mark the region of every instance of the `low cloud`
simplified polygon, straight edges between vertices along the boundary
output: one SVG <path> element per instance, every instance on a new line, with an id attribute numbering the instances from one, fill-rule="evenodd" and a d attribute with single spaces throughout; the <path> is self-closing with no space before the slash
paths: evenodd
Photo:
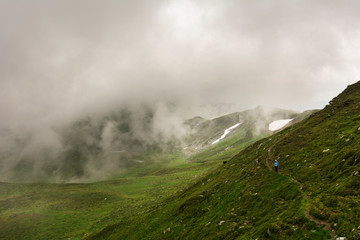
<path id="1" fill-rule="evenodd" d="M 147 1 L 84 1 L 0 0 L 0 124 L 1 134 L 0 138 L 2 157 L 9 152 L 18 151 L 26 155 L 34 149 L 42 149 L 40 153 L 56 154 L 46 149 L 54 149 L 61 152 L 64 146 L 59 135 L 59 130 L 89 116 L 103 116 L 118 109 L 129 109 L 133 112 L 145 104 L 154 110 L 154 122 L 151 131 L 145 129 L 133 118 L 134 133 L 140 138 L 150 142 L 154 139 L 169 139 L 185 133 L 180 123 L 183 119 L 198 115 L 209 117 L 262 105 L 300 110 L 322 107 L 349 84 L 359 81 L 360 43 L 360 31 L 357 24 L 360 20 L 360 2 L 355 0 L 335 1 L 288 1 L 278 0 L 265 3 L 261 1 L 191 1 L 161 0 L 151 3 Z M 116 124 L 109 121 L 101 134 L 101 148 L 108 148 L 115 138 L 112 134 Z M 32 143 L 19 150 L 19 139 L 31 139 Z M 10 140 L 7 134 L 10 130 L 12 135 Z M 12 165 L 8 162 L 1 167 Z"/>

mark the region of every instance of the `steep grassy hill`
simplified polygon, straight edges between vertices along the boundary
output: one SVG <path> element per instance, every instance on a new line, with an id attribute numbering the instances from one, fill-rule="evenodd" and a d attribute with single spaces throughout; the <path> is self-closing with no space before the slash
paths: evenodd
<path id="1" fill-rule="evenodd" d="M 226 161 L 230 158 L 234 156 L 246 147 L 265 137 L 269 136 L 274 133 L 268 130 L 268 122 L 275 120 L 286 118 L 295 118 L 284 127 L 284 128 L 288 127 L 308 117 L 319 110 L 309 110 L 302 113 L 296 113 L 286 110 L 282 110 L 276 109 L 271 115 L 266 118 L 265 119 L 263 115 L 263 120 L 267 119 L 265 126 L 261 129 L 257 128 L 255 123 L 258 122 L 254 119 L 250 119 L 245 122 L 237 128 L 231 132 L 228 136 L 217 143 L 207 147 L 201 151 L 190 156 L 189 160 L 193 162 L 218 161 Z"/>
<path id="2" fill-rule="evenodd" d="M 193 153 L 189 156 L 189 160 L 194 162 L 217 161 L 226 161 L 248 146 L 263 138 L 274 134 L 269 129 L 269 123 L 276 120 L 293 118 L 293 120 L 283 127 L 288 127 L 308 117 L 319 110 L 309 110 L 302 113 L 297 113 L 289 110 L 273 109 L 266 113 L 262 107 L 257 107 L 257 108 L 238 113 L 234 113 L 211 120 L 207 120 L 197 117 L 190 120 L 190 124 L 194 132 L 190 137 L 193 140 L 189 141 L 196 146 L 194 150 L 194 146 L 186 148 L 184 152 L 187 153 Z M 230 132 L 226 137 L 215 144 L 212 144 L 214 140 L 219 138 L 219 136 L 223 134 L 225 129 L 239 122 L 240 120 L 241 124 Z"/>
<path id="3" fill-rule="evenodd" d="M 340 236 L 349 239 L 360 239 L 360 148 L 360 82 L 350 86 L 321 111 L 313 114 L 308 118 L 276 134 L 255 143 L 242 151 L 225 164 L 214 170 L 181 193 L 167 199 L 155 207 L 136 216 L 132 216 L 91 235 L 88 239 L 265 239 L 325 239 Z M 280 163 L 280 173 L 272 172 L 273 159 L 278 159 Z"/>
<path id="4" fill-rule="evenodd" d="M 111 164 L 110 175 L 104 175 L 105 171 L 100 171 L 101 177 L 110 180 L 96 183 L 82 184 L 16 183 L 0 183 L 0 239 L 80 239 L 114 224 L 123 219 L 130 219 L 157 207 L 165 199 L 184 189 L 209 170 L 222 163 L 222 160 L 227 160 L 262 136 L 255 137 L 249 134 L 252 123 L 243 124 L 246 128 L 236 129 L 235 133 L 204 151 L 189 158 L 176 151 L 176 141 L 172 141 L 174 148 L 170 147 L 171 142 L 160 142 L 142 141 L 132 134 L 131 127 L 128 123 L 130 115 L 126 112 L 121 112 L 105 119 L 85 119 L 76 123 L 69 128 L 63 129 L 62 134 L 64 145 L 64 150 L 60 155 L 59 162 L 47 161 L 42 176 L 36 175 L 40 178 L 33 178 L 34 162 L 26 158 L 17 165 L 12 180 L 17 181 L 24 181 L 28 180 L 37 181 L 51 180 L 52 174 L 59 176 L 66 181 L 85 174 L 84 167 L 87 163 L 89 157 L 96 157 L 100 160 L 97 167 L 101 170 L 108 161 L 115 164 Z M 104 137 L 108 125 L 113 133 L 111 148 L 104 148 Z M 206 120 L 201 118 L 195 118 L 187 124 L 197 125 Z M 220 117 L 217 121 L 222 132 L 226 127 Z M 106 153 L 105 151 L 121 149 L 126 146 L 127 151 L 111 152 Z M 169 154 L 170 149 L 175 149 L 175 153 Z M 169 151 L 163 151 L 164 143 Z M 218 137 L 216 132 L 212 132 L 213 137 Z M 144 114 L 151 119 L 151 114 Z M 48 155 L 40 156 L 45 159 Z"/>

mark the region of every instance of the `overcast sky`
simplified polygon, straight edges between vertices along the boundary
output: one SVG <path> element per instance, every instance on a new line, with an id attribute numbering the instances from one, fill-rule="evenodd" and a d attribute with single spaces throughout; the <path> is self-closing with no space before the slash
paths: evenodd
<path id="1" fill-rule="evenodd" d="M 199 106 L 206 104 L 226 103 L 233 104 L 238 110 L 263 105 L 302 110 L 313 108 L 321 108 L 348 85 L 360 80 L 360 0 L 319 1 L 273 0 L 269 1 L 209 0 L 156 0 L 152 1 L 70 0 L 37 1 L 33 0 L 0 0 L 0 127 L 16 126 L 31 121 L 58 121 L 95 111 L 104 111 L 127 103 L 156 102 L 175 103 L 183 113 L 191 109 L 192 115 Z"/>

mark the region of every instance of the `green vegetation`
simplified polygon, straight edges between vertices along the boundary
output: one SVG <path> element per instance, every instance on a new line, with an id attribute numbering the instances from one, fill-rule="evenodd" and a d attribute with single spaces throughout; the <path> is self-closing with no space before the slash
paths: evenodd
<path id="1" fill-rule="evenodd" d="M 195 184 L 182 193 L 169 198 L 152 210 L 139 216 L 134 216 L 109 227 L 91 236 L 90 239 L 143 239 L 147 238 L 156 239 L 166 238 L 211 239 L 225 238 L 230 239 L 249 239 L 265 237 L 273 238 L 294 239 L 304 238 L 313 239 L 322 239 L 327 237 L 329 233 L 318 227 L 304 216 L 305 202 L 298 185 L 286 177 L 270 171 L 263 162 L 247 159 L 248 154 L 258 150 L 257 146 L 252 146 L 229 162 L 219 167 L 208 175 L 202 178 Z M 264 160 L 267 152 L 263 151 Z"/>
<path id="2" fill-rule="evenodd" d="M 151 164 L 144 166 L 135 166 L 113 180 L 86 184 L 60 184 L 38 183 L 0 183 L 0 239 L 75 239 L 81 239 L 93 232 L 115 223 L 130 216 L 136 216 L 140 213 L 148 211 L 164 199 L 184 188 L 211 169 L 216 166 L 215 162 L 202 164 L 196 163 L 187 163 L 181 155 L 173 155 L 173 161 L 166 163 Z"/>
<path id="3" fill-rule="evenodd" d="M 344 236 L 350 239 L 358 239 L 360 232 L 359 160 L 360 152 L 358 148 L 360 139 L 360 82 L 351 86 L 335 99 L 323 110 L 313 114 L 308 118 L 272 136 L 257 142 L 235 156 L 226 164 L 220 166 L 181 193 L 168 198 L 151 211 L 135 217 L 131 217 L 92 235 L 88 239 L 177 239 L 187 238 L 192 239 L 259 239 L 263 238 L 276 239 L 326 239 L 335 236 Z M 269 170 L 267 163 L 271 166 L 275 158 L 280 160 L 280 174 Z"/>
<path id="4" fill-rule="evenodd" d="M 253 136 L 250 130 L 246 130 L 246 128 L 241 128 L 243 129 L 237 131 L 237 133 L 229 137 L 224 139 L 218 143 L 211 146 L 200 152 L 189 157 L 190 161 L 195 162 L 218 161 L 223 161 L 228 160 L 232 157 L 248 146 L 252 144 L 258 140 L 266 136 L 271 135 L 268 133 L 257 136 Z"/>
<path id="5" fill-rule="evenodd" d="M 224 130 L 239 123 L 242 123 L 228 134 L 226 139 L 233 136 L 233 141 L 229 142 L 231 148 L 235 142 L 247 142 L 259 139 L 272 133 L 268 129 L 268 124 L 275 120 L 293 118 L 297 121 L 301 120 L 307 116 L 309 112 L 297 113 L 292 111 L 280 109 L 265 110 L 263 107 L 258 107 L 253 109 L 240 112 L 236 112 L 210 120 L 206 120 L 200 117 L 196 117 L 185 122 L 186 125 L 188 125 L 192 132 L 185 139 L 185 141 L 188 145 L 188 151 L 196 152 L 197 148 L 203 150 L 207 148 L 224 133 Z M 223 143 L 222 146 L 224 146 L 228 143 Z"/>
<path id="6" fill-rule="evenodd" d="M 360 239 L 360 149 L 360 82 L 350 86 L 323 110 L 315 113 L 286 129 L 253 143 L 256 139 L 247 132 L 235 132 L 230 137 L 187 159 L 179 154 L 154 158 L 164 158 L 163 161 L 140 164 L 133 166 L 126 172 L 109 181 L 86 184 L 0 184 L 0 238 L 11 239 L 63 239 L 67 237 L 74 239 L 263 239 L 326 239 L 338 236 L 354 239 Z M 280 160 L 279 173 L 275 173 L 271 169 L 274 159 Z"/>

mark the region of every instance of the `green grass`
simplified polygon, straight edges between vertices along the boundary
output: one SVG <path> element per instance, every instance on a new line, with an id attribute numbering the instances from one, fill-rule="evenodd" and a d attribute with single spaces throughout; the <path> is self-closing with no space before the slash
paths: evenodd
<path id="1" fill-rule="evenodd" d="M 351 86 L 323 110 L 313 114 L 308 118 L 270 137 L 259 141 L 237 154 L 226 165 L 221 165 L 182 192 L 166 199 L 148 212 L 122 220 L 91 235 L 88 239 L 266 239 L 329 239 L 330 232 L 306 217 L 305 210 L 314 218 L 329 223 L 337 236 L 344 236 L 348 239 L 360 239 L 360 233 L 360 189 L 360 158 L 360 82 Z M 267 168 L 268 149 L 271 149 L 270 162 L 279 159 L 280 165 L 280 173 L 274 173 Z M 193 158 L 214 159 L 221 159 L 220 155 L 214 157 L 215 147 Z"/>
<path id="2" fill-rule="evenodd" d="M 160 239 L 164 238 L 171 239 L 216 239 L 220 238 L 229 239 L 246 239 L 265 238 L 276 239 L 280 238 L 293 239 L 305 238 L 312 239 L 324 239 L 328 233 L 310 222 L 304 215 L 305 204 L 298 185 L 286 177 L 270 171 L 263 163 L 245 161 L 248 155 L 242 154 L 231 160 L 228 164 L 222 165 L 182 193 L 166 199 L 162 204 L 139 216 L 131 217 L 109 227 L 91 236 L 90 239 Z M 170 231 L 166 232 L 169 227 Z"/>
<path id="3" fill-rule="evenodd" d="M 222 164 L 222 162 L 209 159 L 203 162 L 190 161 L 178 152 L 173 154 L 152 154 L 146 162 L 137 164 L 113 177 L 112 180 L 83 184 L 17 183 L 0 183 L 0 239 L 81 239 L 116 223 L 123 219 L 136 218 L 140 213 L 144 213 L 153 209 L 159 204 L 163 204 L 164 199 L 182 192 L 187 187 L 213 168 Z M 233 155 L 233 151 L 227 153 L 227 159 Z"/>
<path id="4" fill-rule="evenodd" d="M 187 163 L 183 157 L 177 154 L 172 162 L 149 166 L 135 167 L 130 169 L 115 180 L 84 184 L 17 183 L 0 183 L 0 239 L 80 239 L 107 226 L 115 223 L 124 218 L 130 217 L 146 211 L 167 197 L 174 194 L 187 186 L 216 165 L 216 163 L 201 164 L 197 163 Z"/>
<path id="5" fill-rule="evenodd" d="M 243 130 L 242 133 L 224 139 L 218 143 L 213 145 L 198 153 L 191 156 L 189 159 L 194 162 L 218 161 L 228 160 L 247 147 L 262 138 L 270 134 L 265 134 L 254 137 L 252 136 L 246 136 L 246 130 Z"/>
<path id="6" fill-rule="evenodd" d="M 360 82 L 351 86 L 336 98 L 323 110 L 313 114 L 303 121 L 273 135 L 247 146 L 247 142 L 235 137 L 231 137 L 192 157 L 190 162 L 183 155 L 158 156 L 166 160 L 144 165 L 138 165 L 108 181 L 86 184 L 0 184 L 0 239 L 95 239 L 329 239 L 330 232 L 306 217 L 307 212 L 315 219 L 329 223 L 337 236 L 344 236 L 348 239 L 360 239 L 360 233 L 360 149 Z M 280 161 L 279 174 L 267 168 L 266 159 L 272 163 L 276 159 Z M 222 160 L 228 160 L 227 164 L 222 164 Z"/>

